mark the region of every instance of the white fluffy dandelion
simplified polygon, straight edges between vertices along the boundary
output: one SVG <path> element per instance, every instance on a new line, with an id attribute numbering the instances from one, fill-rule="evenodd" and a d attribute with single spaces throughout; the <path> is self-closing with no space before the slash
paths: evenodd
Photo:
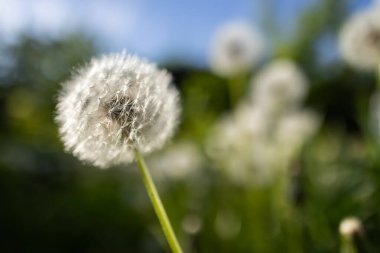
<path id="1" fill-rule="evenodd" d="M 234 113 L 225 117 L 217 123 L 207 142 L 206 150 L 208 155 L 211 159 L 234 183 L 246 185 L 253 184 L 260 186 L 266 184 L 270 178 L 271 170 L 267 168 L 270 161 L 274 161 L 273 156 L 268 155 L 270 147 L 265 146 L 270 130 L 268 119 L 265 114 L 258 110 L 247 104 L 241 104 Z"/>
<path id="2" fill-rule="evenodd" d="M 363 70 L 375 70 L 380 62 L 380 7 L 372 8 L 357 14 L 347 21 L 341 31 L 339 40 L 341 52 L 343 57 L 349 64 L 358 69 Z"/>
<path id="3" fill-rule="evenodd" d="M 216 33 L 211 45 L 210 60 L 211 69 L 220 76 L 226 77 L 230 77 L 249 70 L 251 68 L 259 61 L 263 50 L 263 42 L 261 37 L 254 27 L 244 22 L 231 22 L 233 23 L 228 23 L 221 27 Z"/>
<path id="4" fill-rule="evenodd" d="M 117 164 L 130 162 L 135 158 L 149 196 L 169 245 L 174 253 L 183 253 L 169 219 L 141 153 L 147 153 L 161 146 L 173 133 L 177 123 L 179 115 L 178 92 L 171 84 L 171 77 L 169 73 L 135 56 L 123 53 L 105 56 L 99 59 L 94 59 L 64 84 L 58 101 L 56 121 L 59 125 L 59 130 L 66 149 L 73 152 L 79 159 L 103 168 Z"/>
<path id="5" fill-rule="evenodd" d="M 273 114 L 263 109 L 263 107 L 253 103 L 245 103 L 237 107 L 235 111 L 217 123 L 206 144 L 206 148 L 207 154 L 217 167 L 223 171 L 232 182 L 243 185 L 265 186 L 273 182 L 279 170 L 289 165 L 300 152 L 306 142 L 312 138 L 319 128 L 320 124 L 320 118 L 313 112 L 296 107 L 297 108 L 283 107 L 283 114 Z M 273 93 L 268 93 L 267 96 L 274 96 Z"/>
<path id="6" fill-rule="evenodd" d="M 312 138 L 319 128 L 320 124 L 320 119 L 317 114 L 311 111 L 305 110 L 294 112 L 285 115 L 280 121 L 276 133 L 276 139 L 278 143 L 280 149 L 287 160 L 291 160 L 293 156 L 297 154 L 302 147 L 308 140 Z"/>
<path id="7" fill-rule="evenodd" d="M 172 136 L 179 117 L 179 105 L 178 92 L 171 84 L 172 79 L 170 74 L 164 70 L 160 70 L 153 64 L 139 58 L 125 53 L 104 56 L 98 59 L 92 59 L 90 63 L 81 69 L 67 82 L 63 84 L 63 88 L 59 96 L 56 120 L 59 125 L 59 131 L 66 149 L 82 160 L 103 168 L 122 163 L 132 162 L 135 148 L 143 153 L 147 153 L 162 146 L 167 139 Z"/>
<path id="8" fill-rule="evenodd" d="M 363 229 L 363 227 L 361 221 L 356 217 L 346 217 L 346 218 L 342 220 L 339 227 L 339 231 L 342 236 L 349 239 L 353 237 L 355 234 L 359 234 L 362 233 Z"/>
<path id="9" fill-rule="evenodd" d="M 281 60 L 276 60 L 259 73 L 257 77 L 252 82 L 252 99 L 255 105 L 268 112 L 276 112 L 297 107 L 303 99 L 307 91 L 307 80 L 303 73 L 292 61 L 283 59 Z"/>

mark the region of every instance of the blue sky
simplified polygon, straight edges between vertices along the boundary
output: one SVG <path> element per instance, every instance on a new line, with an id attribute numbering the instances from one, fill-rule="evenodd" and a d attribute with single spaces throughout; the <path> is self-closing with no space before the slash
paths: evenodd
<path id="1" fill-rule="evenodd" d="M 159 61 L 175 58 L 191 64 L 202 65 L 207 64 L 207 54 L 210 40 L 215 30 L 222 24 L 231 20 L 247 20 L 259 26 L 264 16 L 263 5 L 273 3 L 276 23 L 281 24 L 281 34 L 290 34 L 296 23 L 299 15 L 305 8 L 319 0 L 178 0 L 163 0 L 159 1 L 149 0 L 97 0 L 84 0 L 80 1 L 72 0 L 0 0 L 0 38 L 6 41 L 14 41 L 21 31 L 27 31 L 41 36 L 56 37 L 74 30 L 80 30 L 94 37 L 101 48 L 103 52 L 118 51 L 126 49 L 152 60 Z M 370 5 L 374 0 L 347 0 L 354 10 Z"/>

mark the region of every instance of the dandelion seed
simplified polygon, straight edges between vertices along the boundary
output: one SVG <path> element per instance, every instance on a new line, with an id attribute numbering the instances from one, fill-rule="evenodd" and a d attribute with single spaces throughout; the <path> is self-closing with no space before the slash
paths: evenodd
<path id="1" fill-rule="evenodd" d="M 210 57 L 210 61 L 211 69 L 220 76 L 226 77 L 230 77 L 247 71 L 255 65 L 260 59 L 263 49 L 263 45 L 262 38 L 255 29 L 248 24 L 241 22 L 232 22 L 234 23 L 229 23 L 223 26 L 216 32 L 214 40 L 212 41 Z"/>
<path id="2" fill-rule="evenodd" d="M 347 21 L 341 31 L 339 39 L 341 52 L 344 59 L 352 66 L 360 70 L 375 70 L 380 62 L 380 7 L 372 8 L 357 14 Z"/>
<path id="3" fill-rule="evenodd" d="M 286 111 L 297 107 L 303 99 L 307 91 L 307 79 L 299 68 L 290 60 L 276 60 L 259 73 L 257 77 L 252 82 L 251 97 L 254 104 L 269 113 L 277 113 L 280 111 Z"/>
<path id="4" fill-rule="evenodd" d="M 162 146 L 167 139 L 172 136 L 178 120 L 179 115 L 178 92 L 171 84 L 172 79 L 169 73 L 164 70 L 159 70 L 156 66 L 137 57 L 122 53 L 104 56 L 99 59 L 92 59 L 90 63 L 78 71 L 68 82 L 64 83 L 59 98 L 56 120 L 59 125 L 59 131 L 65 146 L 66 150 L 70 151 L 81 160 L 103 168 L 122 163 L 128 163 L 133 160 L 135 148 L 143 153 L 147 153 Z"/>

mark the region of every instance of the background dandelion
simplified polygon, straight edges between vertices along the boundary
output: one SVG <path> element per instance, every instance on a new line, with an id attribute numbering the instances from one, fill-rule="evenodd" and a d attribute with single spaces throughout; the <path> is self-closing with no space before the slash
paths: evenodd
<path id="1" fill-rule="evenodd" d="M 342 29 L 340 36 L 340 46 L 343 57 L 348 63 L 357 68 L 363 70 L 376 70 L 379 64 L 380 52 L 380 7 L 371 7 L 371 8 L 356 14 L 348 20 Z"/>
<path id="2" fill-rule="evenodd" d="M 263 40 L 254 27 L 248 23 L 240 22 L 239 21 L 228 23 L 221 27 L 215 32 L 215 36 L 212 42 L 210 53 L 210 65 L 212 70 L 219 75 L 229 77 L 246 72 L 253 68 L 253 66 L 259 62 L 261 57 L 263 54 Z"/>
<path id="3" fill-rule="evenodd" d="M 308 87 L 307 79 L 299 68 L 290 60 L 281 59 L 283 60 L 276 60 L 260 72 L 252 82 L 251 86 L 251 95 L 253 103 L 262 108 L 269 113 L 281 113 L 281 110 L 291 110 L 300 105 L 306 94 Z"/>

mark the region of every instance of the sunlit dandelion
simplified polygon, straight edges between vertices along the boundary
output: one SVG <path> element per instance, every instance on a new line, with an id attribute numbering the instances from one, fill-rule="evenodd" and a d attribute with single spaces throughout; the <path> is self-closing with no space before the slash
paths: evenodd
<path id="1" fill-rule="evenodd" d="M 63 88 L 60 94 L 56 119 L 59 125 L 59 131 L 66 148 L 81 160 L 88 162 L 103 168 L 123 163 L 130 163 L 133 159 L 133 149 L 137 148 L 141 153 L 147 153 L 162 146 L 167 139 L 172 136 L 178 120 L 180 110 L 178 93 L 171 83 L 171 75 L 164 70 L 160 70 L 153 64 L 134 56 L 123 53 L 121 54 L 113 54 L 92 60 L 88 65 L 82 68 L 67 82 L 63 84 Z"/>
<path id="2" fill-rule="evenodd" d="M 212 42 L 210 54 L 210 65 L 212 70 L 219 75 L 225 77 L 231 77 L 251 69 L 254 65 L 258 63 L 263 53 L 263 41 L 257 30 L 249 24 L 242 22 L 232 22 L 224 25 L 217 31 Z"/>
<path id="3" fill-rule="evenodd" d="M 171 75 L 164 70 L 160 70 L 153 64 L 134 56 L 124 53 L 105 56 L 98 59 L 94 59 L 74 75 L 71 80 L 65 83 L 59 97 L 56 120 L 59 126 L 59 131 L 66 149 L 72 153 L 81 160 L 102 168 L 106 168 L 113 165 L 129 163 L 135 159 L 142 175 L 142 178 L 169 245 L 174 253 L 183 253 L 148 169 L 141 154 L 148 153 L 162 146 L 167 139 L 172 136 L 178 121 L 179 113 L 178 92 L 171 84 Z"/>
<path id="4" fill-rule="evenodd" d="M 360 70 L 376 70 L 376 69 L 380 62 L 380 7 L 368 9 L 357 14 L 352 17 L 346 22 L 341 31 L 339 39 L 341 52 L 345 61 L 354 67 Z"/>
<path id="5" fill-rule="evenodd" d="M 260 72 L 256 78 L 252 80 L 251 97 L 255 105 L 270 113 L 277 113 L 281 111 L 287 111 L 298 107 L 302 101 L 308 89 L 308 85 L 306 77 L 298 66 L 290 60 L 280 59 L 282 60 L 277 60 L 271 63 Z"/>

